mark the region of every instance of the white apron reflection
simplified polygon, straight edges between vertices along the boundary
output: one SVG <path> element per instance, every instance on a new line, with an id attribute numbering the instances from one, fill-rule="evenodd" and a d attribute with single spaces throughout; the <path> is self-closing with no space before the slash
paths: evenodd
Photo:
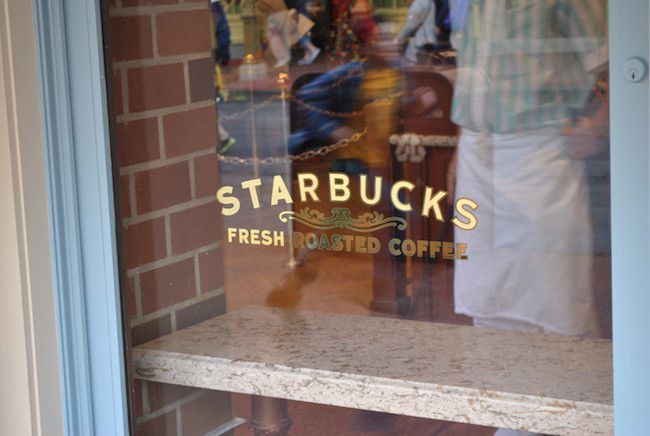
<path id="1" fill-rule="evenodd" d="M 455 284 L 456 311 L 475 318 L 488 319 L 500 318 L 534 324 L 549 332 L 570 335 L 594 334 L 596 323 L 592 292 L 591 226 L 584 162 L 571 159 L 566 139 L 556 127 L 522 133 L 506 134 L 481 134 L 464 130 L 459 144 L 457 194 L 474 199 L 480 205 L 476 213 L 478 224 L 476 231 L 456 230 L 456 239 L 467 243 L 470 250 L 470 259 L 456 263 Z"/>

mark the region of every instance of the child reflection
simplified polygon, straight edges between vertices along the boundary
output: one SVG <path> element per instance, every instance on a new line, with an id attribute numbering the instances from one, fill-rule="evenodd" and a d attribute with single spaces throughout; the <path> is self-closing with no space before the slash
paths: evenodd
<path id="1" fill-rule="evenodd" d="M 368 103 L 386 100 L 393 100 L 400 95 L 401 85 L 401 75 L 392 61 L 396 58 L 395 43 L 378 41 L 379 35 L 375 27 L 368 25 L 367 21 L 357 21 L 353 29 L 357 38 L 361 43 L 360 54 L 362 59 L 352 61 L 321 74 L 300 88 L 295 94 L 303 127 L 290 135 L 288 145 L 290 154 L 298 154 L 308 149 L 330 144 L 351 137 L 355 132 L 353 121 L 356 117 L 363 118 L 362 110 Z M 410 102 L 416 104 L 425 111 L 436 103 L 435 93 L 430 88 L 417 88 L 410 97 Z M 382 120 L 369 119 L 368 129 L 383 129 L 397 113 L 385 113 Z M 339 168 L 340 170 L 353 173 L 358 172 L 359 168 Z"/>
<path id="2" fill-rule="evenodd" d="M 406 21 L 395 39 L 395 43 L 399 45 L 407 45 L 403 57 L 409 62 L 414 63 L 418 62 L 417 55 L 420 50 L 428 50 L 445 49 L 449 48 L 449 41 L 446 22 L 445 21 L 448 15 L 448 8 L 447 1 L 417 0 L 411 0 Z"/>
<path id="3" fill-rule="evenodd" d="M 397 85 L 396 72 L 392 70 L 385 59 L 371 49 L 380 47 L 377 43 L 377 33 L 372 26 L 363 25 L 353 28 L 356 37 L 362 44 L 364 49 L 362 55 L 370 52 L 370 58 L 366 60 L 358 60 L 347 63 L 321 74 L 299 89 L 295 94 L 300 104 L 299 108 L 304 127 L 290 135 L 288 146 L 290 154 L 298 154 L 306 149 L 323 145 L 341 140 L 352 136 L 355 132 L 349 122 L 353 117 L 352 113 L 361 109 L 362 105 L 361 97 L 362 85 L 365 71 L 374 67 L 379 71 L 384 72 L 383 78 L 385 82 L 381 87 L 394 92 Z M 385 53 L 385 49 L 378 52 Z"/>
<path id="4" fill-rule="evenodd" d="M 584 159 L 597 151 L 607 138 L 608 106 L 593 95 L 602 96 L 605 87 L 593 70 L 600 61 L 596 55 L 606 38 L 606 0 L 549 0 L 527 1 L 485 0 L 456 0 L 451 3 L 459 65 L 452 112 L 453 120 L 462 127 L 456 159 L 448 174 L 455 179 L 456 197 L 470 197 L 480 205 L 477 211 L 478 228 L 468 232 L 456 229 L 456 239 L 467 243 L 471 250 L 470 260 L 455 264 L 455 311 L 473 317 L 475 326 L 570 335 L 595 336 L 599 335 L 593 297 L 592 240 L 587 180 Z M 502 429 L 496 434 L 511 434 Z"/>

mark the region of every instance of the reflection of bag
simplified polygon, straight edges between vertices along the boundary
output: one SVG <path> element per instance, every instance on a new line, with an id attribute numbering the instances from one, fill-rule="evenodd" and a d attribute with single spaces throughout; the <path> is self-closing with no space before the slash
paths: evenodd
<path id="1" fill-rule="evenodd" d="M 314 26 L 314 22 L 303 14 L 298 14 L 298 21 L 294 32 L 290 34 L 290 45 L 293 45 Z"/>
<path id="2" fill-rule="evenodd" d="M 259 12 L 271 15 L 278 12 L 286 11 L 287 9 L 286 5 L 284 0 L 258 0 L 255 4 Z"/>
<path id="3" fill-rule="evenodd" d="M 307 33 L 314 24 L 314 22 L 302 14 L 295 15 L 295 10 L 292 9 L 273 13 L 268 17 L 269 32 L 279 34 L 286 38 L 286 43 L 290 46 L 296 44 L 301 37 Z"/>

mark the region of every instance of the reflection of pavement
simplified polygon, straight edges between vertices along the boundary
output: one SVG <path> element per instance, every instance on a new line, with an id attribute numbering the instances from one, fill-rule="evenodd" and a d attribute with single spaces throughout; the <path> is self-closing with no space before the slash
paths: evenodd
<path id="1" fill-rule="evenodd" d="M 236 145 L 228 151 L 228 155 L 235 155 L 243 157 L 251 157 L 254 144 L 257 143 L 258 157 L 281 156 L 285 154 L 286 146 L 286 135 L 284 131 L 289 125 L 288 115 L 284 120 L 287 124 L 283 124 L 283 102 L 275 100 L 266 105 L 255 109 L 254 114 L 250 112 L 251 105 L 259 105 L 271 96 L 267 94 L 258 94 L 253 96 L 252 101 L 230 101 L 217 104 L 222 125 L 237 141 Z M 228 118 L 232 116 L 237 116 L 233 119 Z M 243 111 L 249 111 L 242 114 Z"/>
<path id="2" fill-rule="evenodd" d="M 288 267 L 290 255 L 289 247 L 273 247 L 232 244 L 224 243 L 227 300 L 230 309 L 248 304 L 271 304 L 286 307 L 296 307 L 337 312 L 368 313 L 372 289 L 372 260 L 369 256 L 335 255 L 319 252 L 297 254 L 303 256 L 303 264 L 293 269 Z M 286 156 L 286 138 L 284 129 L 288 129 L 289 121 L 283 122 L 282 102 L 275 101 L 255 111 L 254 117 L 249 113 L 235 119 L 227 119 L 229 115 L 238 113 L 250 107 L 250 102 L 227 102 L 219 105 L 220 116 L 227 118 L 222 124 L 238 141 L 227 154 L 251 158 L 253 143 L 257 143 L 259 157 Z M 261 209 L 255 210 L 251 209 L 246 195 L 242 204 L 242 209 L 234 217 L 224 217 L 224 228 L 231 227 L 283 230 L 289 235 L 289 227 L 279 221 L 278 214 L 288 207 L 268 207 L 272 175 L 281 174 L 290 187 L 289 165 L 281 163 L 260 166 L 258 175 L 263 179 L 260 191 Z M 238 186 L 241 181 L 254 178 L 255 171 L 252 165 L 222 164 L 220 169 L 221 185 Z M 254 95 L 253 103 L 258 103 L 270 97 L 266 92 Z"/>
<path id="3" fill-rule="evenodd" d="M 237 243 L 230 243 L 224 238 L 224 259 L 227 301 L 230 309 L 250 304 L 297 308 L 346 313 L 370 313 L 369 306 L 372 293 L 372 258 L 368 255 L 359 255 L 323 252 L 296 253 L 302 260 L 302 264 L 294 268 L 289 268 L 290 251 L 288 246 L 282 247 L 241 245 Z M 278 213 L 287 208 L 281 207 L 265 207 L 264 199 L 268 199 L 268 189 L 260 189 L 260 199 L 263 206 L 255 211 L 243 208 L 234 216 L 224 218 L 224 227 L 255 228 L 259 229 L 282 230 L 288 235 L 288 226 L 278 220 Z M 222 174 L 223 184 L 229 184 L 243 179 L 237 174 Z M 270 178 L 263 177 L 266 183 Z"/>

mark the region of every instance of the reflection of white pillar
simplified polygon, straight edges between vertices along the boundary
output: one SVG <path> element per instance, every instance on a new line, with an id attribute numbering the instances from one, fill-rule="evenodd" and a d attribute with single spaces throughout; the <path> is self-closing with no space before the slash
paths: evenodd
<path id="1" fill-rule="evenodd" d="M 277 82 L 281 88 L 282 129 L 283 143 L 285 147 L 284 152 L 284 156 L 290 156 L 288 148 L 288 143 L 290 131 L 288 104 L 288 96 L 287 83 L 289 76 L 285 73 L 279 73 Z M 291 268 L 298 266 L 298 261 L 296 260 L 293 246 L 293 220 L 289 219 L 287 222 L 287 236 L 289 255 L 288 266 Z M 292 190 L 292 164 L 290 160 L 287 160 L 285 167 L 285 181 L 290 190 Z"/>
<path id="2" fill-rule="evenodd" d="M 255 61 L 255 58 L 250 55 L 246 55 L 242 64 L 238 67 L 239 75 L 239 80 L 243 81 L 251 79 L 254 80 L 262 80 L 267 78 L 268 70 L 265 62 Z"/>
<path id="3" fill-rule="evenodd" d="M 244 0 L 241 4 L 242 11 L 241 18 L 243 24 L 244 46 L 244 61 L 239 68 L 239 77 L 241 82 L 250 78 L 254 80 L 266 79 L 267 75 L 267 67 L 265 63 L 260 60 L 261 44 L 261 38 L 258 14 L 253 0 Z"/>

